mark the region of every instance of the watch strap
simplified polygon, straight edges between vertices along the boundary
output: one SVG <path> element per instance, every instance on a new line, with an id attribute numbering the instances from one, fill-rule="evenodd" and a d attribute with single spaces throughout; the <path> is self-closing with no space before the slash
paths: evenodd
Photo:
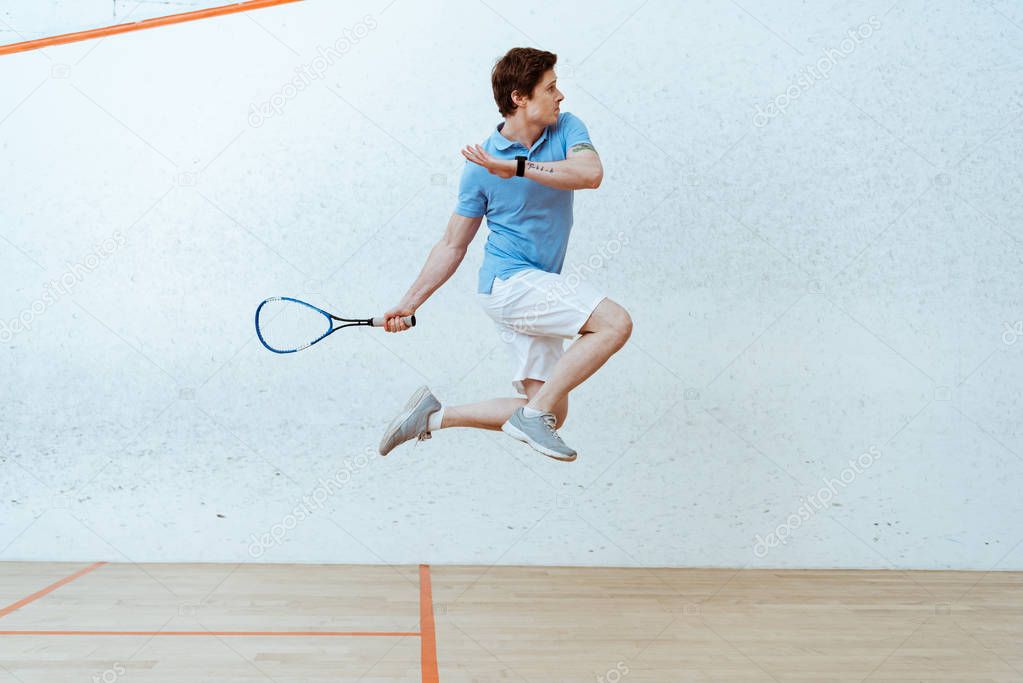
<path id="1" fill-rule="evenodd" d="M 524 177 L 525 168 L 525 164 L 527 157 L 522 155 L 517 155 L 515 158 L 517 162 L 516 176 L 520 177 Z"/>

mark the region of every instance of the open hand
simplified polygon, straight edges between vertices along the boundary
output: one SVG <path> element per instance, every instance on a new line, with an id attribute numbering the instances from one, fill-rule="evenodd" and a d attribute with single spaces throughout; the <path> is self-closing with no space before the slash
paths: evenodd
<path id="1" fill-rule="evenodd" d="M 461 152 L 464 157 L 470 161 L 486 168 L 489 172 L 502 178 L 508 178 L 515 176 L 517 165 L 515 160 L 509 160 L 497 159 L 484 150 L 479 144 L 466 146 Z"/>

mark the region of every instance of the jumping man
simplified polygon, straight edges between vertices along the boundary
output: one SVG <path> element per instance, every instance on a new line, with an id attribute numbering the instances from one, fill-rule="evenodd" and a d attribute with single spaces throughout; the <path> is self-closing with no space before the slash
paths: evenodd
<path id="1" fill-rule="evenodd" d="M 478 280 L 477 300 L 494 323 L 514 362 L 513 388 L 526 398 L 499 398 L 458 406 L 443 406 L 425 385 L 416 391 L 386 430 L 378 449 L 383 456 L 405 441 L 430 439 L 434 430 L 460 426 L 503 431 L 549 457 L 571 462 L 578 454 L 562 440 L 556 429 L 565 423 L 569 392 L 589 377 L 628 341 L 633 323 L 627 311 L 586 281 L 572 283 L 561 273 L 573 220 L 573 190 L 599 188 L 604 168 L 581 119 L 559 109 L 564 96 L 556 84 L 556 54 L 531 48 L 512 48 L 497 62 L 492 71 L 493 94 L 503 119 L 481 145 L 467 145 L 457 202 L 443 238 L 433 247 L 420 274 L 399 303 L 384 315 L 388 333 L 409 329 L 400 318 L 411 315 L 455 272 L 486 215 L 489 232 Z M 565 350 L 563 341 L 581 336 Z"/>

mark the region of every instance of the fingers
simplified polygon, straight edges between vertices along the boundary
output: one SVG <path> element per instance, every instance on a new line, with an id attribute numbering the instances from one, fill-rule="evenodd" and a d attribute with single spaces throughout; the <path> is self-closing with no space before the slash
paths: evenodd
<path id="1" fill-rule="evenodd" d="M 492 174 L 496 174 L 496 170 L 493 166 L 492 159 L 487 152 L 477 145 L 466 147 L 462 152 L 463 156 L 470 161 L 487 169 Z"/>
<path id="2" fill-rule="evenodd" d="M 473 145 L 468 145 L 461 150 L 462 155 L 467 159 L 472 162 L 482 166 L 487 166 L 489 155 L 480 145 L 477 144 Z"/>
<path id="3" fill-rule="evenodd" d="M 386 319 L 384 327 L 386 332 L 400 332 L 411 328 L 405 322 L 402 314 L 396 314 Z"/>

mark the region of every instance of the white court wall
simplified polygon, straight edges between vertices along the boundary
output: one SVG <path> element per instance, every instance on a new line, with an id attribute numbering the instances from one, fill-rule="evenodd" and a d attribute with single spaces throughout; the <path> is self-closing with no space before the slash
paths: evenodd
<path id="1" fill-rule="evenodd" d="M 1019 3 L 773 3 L 769 8 L 728 3 L 513 3 L 496 7 L 470 2 L 303 3 L 0 57 L 0 368 L 7 388 L 0 412 L 0 560 L 432 563 L 678 566 L 1023 569 L 1021 384 L 1023 376 L 1021 39 Z M 465 144 L 482 141 L 499 119 L 490 91 L 489 68 L 504 51 L 521 44 L 558 52 L 563 108 L 583 118 L 606 168 L 602 187 L 575 196 L 575 222 L 566 265 L 630 310 L 636 328 L 628 345 L 573 395 L 564 437 L 581 455 L 573 465 L 549 461 L 500 433 L 448 430 L 380 459 L 374 452 L 384 426 L 418 384 L 428 383 L 445 404 L 511 395 L 509 365 L 495 330 L 473 298 L 487 228 L 483 227 L 458 273 L 419 310 L 420 326 L 402 335 L 356 329 L 291 358 L 271 355 L 255 341 L 251 313 L 264 296 L 288 293 L 362 316 L 382 313 L 409 287 L 453 210 Z M 6 4 L 4 41 L 90 27 L 112 4 L 16 2 Z M 54 10 L 80 6 L 74 18 Z"/>

